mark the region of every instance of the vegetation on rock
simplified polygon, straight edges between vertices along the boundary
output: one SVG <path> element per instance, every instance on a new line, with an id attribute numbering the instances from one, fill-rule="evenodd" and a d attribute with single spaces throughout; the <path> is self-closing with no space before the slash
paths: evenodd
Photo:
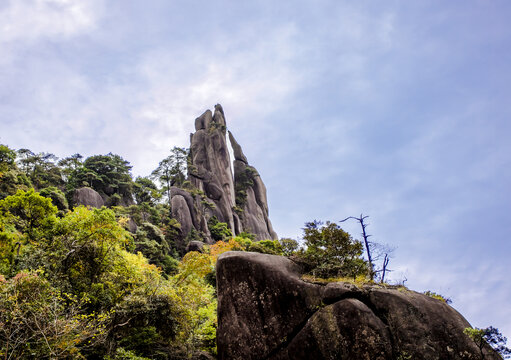
<path id="1" fill-rule="evenodd" d="M 195 355 L 216 356 L 217 300 L 215 265 L 219 256 L 228 251 L 242 251 L 286 256 L 304 267 L 307 273 L 303 279 L 316 283 L 342 281 L 358 285 L 371 283 L 375 272 L 363 257 L 363 244 L 352 237 L 333 222 L 309 222 L 305 224 L 302 248 L 295 239 L 277 239 L 269 221 L 265 187 L 256 170 L 247 163 L 239 145 L 234 140 L 236 161 L 244 163 L 231 183 L 234 199 L 227 199 L 222 184 L 213 171 L 218 167 L 203 167 L 208 161 L 199 146 L 194 154 L 187 149 L 174 147 L 149 177 L 132 177 L 130 163 L 117 154 L 96 155 L 84 158 L 78 153 L 60 160 L 50 153 L 35 153 L 28 149 L 14 150 L 0 143 L 0 357 L 36 359 L 188 359 Z M 466 330 L 467 335 L 482 349 L 487 341 L 504 355 L 506 350 L 500 332 L 489 329 Z M 208 130 L 212 138 L 225 131 L 223 112 L 219 106 L 215 112 L 216 122 L 210 122 Z M 246 221 L 251 211 L 263 213 L 265 219 L 258 219 L 251 230 Z M 86 208 L 76 195 L 81 191 L 94 200 Z M 206 135 L 199 122 L 195 145 Z M 190 251 L 186 246 L 193 240 L 199 251 Z M 187 216 L 178 216 L 178 205 L 189 212 Z M 448 300 L 430 291 L 429 296 L 448 302 Z M 202 121 L 210 121 L 206 112 Z"/>

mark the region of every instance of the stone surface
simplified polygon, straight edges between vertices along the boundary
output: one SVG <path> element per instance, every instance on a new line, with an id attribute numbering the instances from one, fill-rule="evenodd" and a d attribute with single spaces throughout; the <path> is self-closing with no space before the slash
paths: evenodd
<path id="1" fill-rule="evenodd" d="M 193 185 L 197 188 L 205 193 L 212 201 L 217 209 L 217 216 L 220 221 L 226 222 L 231 229 L 234 229 L 234 222 L 232 209 L 234 205 L 234 184 L 226 139 L 226 134 L 225 121 L 221 107 L 217 104 L 213 118 L 209 121 L 211 112 L 205 112 L 199 119 L 203 118 L 203 120 L 196 120 L 196 129 L 199 128 L 191 137 L 191 144 L 190 148 L 192 165 L 189 169 L 189 176 Z"/>
<path id="2" fill-rule="evenodd" d="M 248 165 L 248 161 L 246 157 L 243 152 L 241 147 L 234 137 L 232 133 L 228 130 L 230 144 L 233 150 L 233 155 L 235 160 L 241 161 L 244 163 Z"/>
<path id="3" fill-rule="evenodd" d="M 187 203 L 185 199 L 182 195 L 176 195 L 171 198 L 171 209 L 172 217 L 176 219 L 181 225 L 181 235 L 179 239 L 180 241 L 176 245 L 178 249 L 184 249 L 186 245 L 184 242 L 184 240 L 191 230 L 193 226 L 192 216 L 189 208 Z"/>
<path id="4" fill-rule="evenodd" d="M 191 165 L 188 170 L 190 180 L 194 187 L 203 192 L 207 199 L 193 201 L 194 206 L 189 205 L 192 201 L 187 199 L 188 209 L 191 215 L 194 229 L 201 231 L 205 234 L 210 234 L 206 224 L 210 217 L 216 216 L 219 221 L 227 223 L 235 236 L 244 231 L 256 234 L 256 240 L 269 239 L 277 239 L 277 235 L 273 229 L 268 214 L 268 207 L 266 193 L 266 188 L 255 168 L 248 188 L 244 189 L 246 193 L 246 201 L 242 204 L 237 204 L 235 189 L 239 188 L 235 184 L 238 175 L 250 167 L 241 147 L 229 131 L 229 139 L 235 158 L 233 174 L 226 136 L 226 124 L 225 115 L 221 105 L 217 104 L 213 114 L 208 110 L 195 120 L 195 133 L 191 134 L 190 156 L 191 160 Z M 213 206 L 207 206 L 203 203 L 208 203 Z M 179 195 L 184 196 L 184 194 L 175 192 Z"/>
<path id="5" fill-rule="evenodd" d="M 73 197 L 73 202 L 75 206 L 81 205 L 88 206 L 96 208 L 100 208 L 104 205 L 104 201 L 99 193 L 91 188 L 87 187 L 83 187 L 75 190 Z"/>
<path id="6" fill-rule="evenodd" d="M 228 252 L 220 255 L 217 264 L 218 320 L 217 340 L 219 359 L 295 360 L 306 359 L 380 359 L 480 359 L 479 350 L 462 330 L 471 325 L 453 308 L 441 301 L 403 288 L 386 288 L 376 285 L 360 287 L 344 283 L 332 283 L 325 286 L 305 282 L 300 279 L 301 271 L 300 267 L 287 258 L 266 254 L 239 252 Z M 489 347 L 485 351 L 486 359 L 501 359 Z"/>
<path id="7" fill-rule="evenodd" d="M 187 246 L 186 248 L 186 252 L 194 251 L 201 252 L 202 252 L 205 243 L 200 241 L 190 241 Z"/>
<path id="8" fill-rule="evenodd" d="M 270 239 L 277 239 L 277 235 L 273 229 L 269 216 L 266 188 L 259 174 L 256 169 L 248 165 L 240 146 L 239 149 L 234 151 L 235 155 L 234 166 L 234 170 L 235 188 L 244 192 L 242 198 L 244 199 L 243 203 L 236 204 L 243 209 L 240 215 L 241 224 L 243 229 L 255 234 L 257 240 Z M 233 142 L 237 144 L 232 134 L 229 135 Z"/>

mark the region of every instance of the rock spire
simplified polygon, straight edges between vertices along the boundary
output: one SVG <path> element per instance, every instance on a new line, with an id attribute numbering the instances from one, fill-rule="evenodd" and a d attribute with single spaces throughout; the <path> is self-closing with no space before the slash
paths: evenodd
<path id="1" fill-rule="evenodd" d="M 214 216 L 218 221 L 226 223 L 235 236 L 243 232 L 256 234 L 256 240 L 271 239 L 277 239 L 277 235 L 273 229 L 269 218 L 266 188 L 257 170 L 249 165 L 248 161 L 241 148 L 230 131 L 227 131 L 225 116 L 222 106 L 217 103 L 213 113 L 208 109 L 195 120 L 195 132 L 190 135 L 190 153 L 188 171 L 188 177 L 191 183 L 191 190 L 173 189 L 171 202 L 173 215 L 181 224 L 183 233 L 195 230 L 202 233 L 209 242 L 213 242 L 208 226 L 208 221 Z M 227 139 L 227 132 L 234 155 L 234 173 L 232 167 Z"/>

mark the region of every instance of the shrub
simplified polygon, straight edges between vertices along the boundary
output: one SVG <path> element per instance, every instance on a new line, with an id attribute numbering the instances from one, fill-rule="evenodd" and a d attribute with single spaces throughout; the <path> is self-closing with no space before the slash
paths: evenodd
<path id="1" fill-rule="evenodd" d="M 229 238 L 232 237 L 232 233 L 227 224 L 219 221 L 216 217 L 217 216 L 213 216 L 209 219 L 208 223 L 208 227 L 210 231 L 212 239 L 216 241 L 221 241 Z"/>
<path id="2" fill-rule="evenodd" d="M 423 293 L 428 296 L 441 301 L 447 304 L 451 304 L 452 302 L 452 300 L 439 294 L 428 290 Z"/>
<path id="3" fill-rule="evenodd" d="M 367 273 L 367 263 L 362 257 L 363 247 L 361 242 L 355 240 L 335 223 L 328 222 L 323 226 L 321 222 L 314 221 L 305 224 L 304 233 L 303 238 L 305 242 L 306 249 L 301 251 L 297 254 L 299 259 L 303 262 L 310 275 L 325 278 L 343 277 L 343 276 L 356 278 L 359 275 Z"/>

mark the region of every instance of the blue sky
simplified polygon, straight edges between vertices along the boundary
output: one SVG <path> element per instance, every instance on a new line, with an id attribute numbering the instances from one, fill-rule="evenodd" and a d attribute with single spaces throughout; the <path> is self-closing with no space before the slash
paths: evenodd
<path id="1" fill-rule="evenodd" d="M 370 214 L 369 231 L 376 241 L 396 247 L 391 264 L 393 281 L 403 281 L 416 291 L 433 290 L 453 299 L 453 305 L 476 327 L 496 326 L 511 338 L 510 234 L 511 230 L 511 149 L 510 140 L 511 29 L 508 23 L 511 7 L 508 1 L 249 1 L 132 1 L 0 0 L 0 142 L 13 147 L 50 152 L 62 157 L 78 152 L 85 156 L 114 152 L 132 162 L 134 175 L 148 175 L 174 146 L 187 146 L 195 117 L 218 102 L 224 106 L 228 125 L 267 184 L 271 218 L 280 237 L 300 237 L 304 222 L 316 219 L 337 221 L 351 215 Z M 345 226 L 356 238 L 361 231 L 354 222 Z"/>

